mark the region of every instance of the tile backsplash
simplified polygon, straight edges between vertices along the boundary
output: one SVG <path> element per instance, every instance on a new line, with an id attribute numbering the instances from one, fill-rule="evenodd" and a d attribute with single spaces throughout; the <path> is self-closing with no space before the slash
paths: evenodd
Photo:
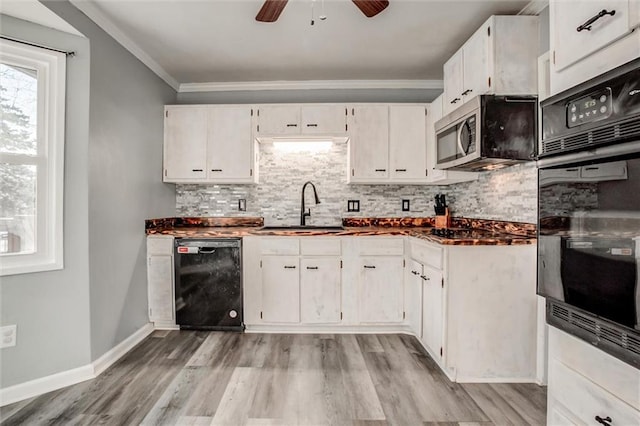
<path id="1" fill-rule="evenodd" d="M 263 216 L 266 225 L 293 225 L 299 223 L 301 189 L 304 182 L 311 181 L 315 184 L 321 204 L 314 204 L 312 188 L 307 187 L 305 203 L 311 210 L 311 216 L 307 218 L 307 224 L 322 225 L 339 225 L 342 217 L 381 217 L 434 216 L 433 199 L 436 193 L 445 193 L 453 216 L 536 223 L 537 214 L 537 177 L 535 163 L 529 163 L 495 171 L 481 173 L 477 181 L 445 186 L 411 185 L 347 185 L 347 143 L 334 143 L 329 149 L 320 152 L 283 150 L 271 144 L 262 144 L 260 148 L 259 171 L 259 185 L 206 185 L 176 184 L 176 215 L 181 216 Z M 360 212 L 347 212 L 347 200 L 360 200 Z M 238 199 L 246 199 L 246 211 L 238 211 Z M 410 211 L 402 211 L 402 199 L 410 199 Z"/>

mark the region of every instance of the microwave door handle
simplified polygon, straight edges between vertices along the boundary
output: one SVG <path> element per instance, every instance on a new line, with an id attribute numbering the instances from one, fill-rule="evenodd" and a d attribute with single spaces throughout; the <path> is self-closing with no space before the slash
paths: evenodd
<path id="1" fill-rule="evenodd" d="M 467 120 L 465 120 L 460 123 L 458 130 L 457 128 L 457 137 L 456 139 L 458 147 L 460 153 L 464 155 L 465 151 L 462 145 L 461 138 L 463 129 L 465 125 Z"/>

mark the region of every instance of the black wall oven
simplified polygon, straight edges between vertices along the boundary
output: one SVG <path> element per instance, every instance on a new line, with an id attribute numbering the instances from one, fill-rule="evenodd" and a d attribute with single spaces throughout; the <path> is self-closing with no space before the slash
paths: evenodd
<path id="1" fill-rule="evenodd" d="M 547 297 L 547 322 L 570 333 L 635 366 L 640 366 L 640 62 L 635 61 L 542 102 L 543 136 L 538 175 L 539 190 L 538 251 L 538 294 Z"/>

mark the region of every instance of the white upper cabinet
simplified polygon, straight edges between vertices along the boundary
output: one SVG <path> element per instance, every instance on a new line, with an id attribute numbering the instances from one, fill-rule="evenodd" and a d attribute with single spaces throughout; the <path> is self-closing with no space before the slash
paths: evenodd
<path id="1" fill-rule="evenodd" d="M 258 120 L 257 135 L 279 135 L 300 134 L 300 105 L 270 105 L 268 106 L 260 106 L 257 111 Z"/>
<path id="2" fill-rule="evenodd" d="M 640 24 L 640 0 L 598 0 L 582 1 L 550 0 L 549 7 L 550 31 L 550 60 L 551 64 L 550 83 L 550 95 L 554 95 L 587 80 L 632 60 L 640 56 L 640 31 L 634 31 Z"/>
<path id="3" fill-rule="evenodd" d="M 348 180 L 352 183 L 368 183 L 374 181 L 383 181 L 388 179 L 389 157 L 389 107 L 385 105 L 367 105 L 351 107 L 349 117 L 349 167 L 350 171 Z"/>
<path id="4" fill-rule="evenodd" d="M 443 114 L 447 115 L 463 103 L 477 95 L 486 94 L 502 94 L 509 95 L 537 93 L 538 22 L 537 16 L 491 16 L 444 65 L 444 85 Z"/>
<path id="5" fill-rule="evenodd" d="M 332 135 L 337 134 L 346 134 L 347 128 L 346 123 L 347 107 L 336 105 L 304 105 L 301 109 L 301 117 L 302 133 L 308 134 Z"/>
<path id="6" fill-rule="evenodd" d="M 250 106 L 234 106 L 228 107 L 210 108 L 209 113 L 208 144 L 207 155 L 207 173 L 210 181 L 222 182 L 227 180 L 233 182 L 252 181 L 254 168 L 252 134 L 252 110 Z"/>
<path id="7" fill-rule="evenodd" d="M 252 133 L 252 107 L 248 106 L 165 106 L 164 158 L 164 182 L 185 183 L 256 183 L 257 159 L 254 153 L 255 145 Z"/>
<path id="8" fill-rule="evenodd" d="M 287 104 L 289 105 L 265 105 L 257 107 L 258 124 L 256 128 L 256 136 L 270 137 L 302 135 L 322 135 L 333 136 L 346 134 L 346 107 L 342 105 L 325 104 L 313 105 Z"/>
<path id="9" fill-rule="evenodd" d="M 389 140 L 390 162 L 390 176 L 392 180 L 400 181 L 407 180 L 426 180 L 427 173 L 426 166 L 426 122 L 427 108 L 423 106 L 413 106 L 391 105 L 389 111 Z"/>
<path id="10" fill-rule="evenodd" d="M 629 0 L 603 0 L 581 1 L 565 1 L 551 1 L 553 12 L 550 16 L 553 20 L 552 24 L 555 30 L 555 41 L 554 45 L 555 59 L 555 69 L 560 70 L 593 53 L 625 35 L 631 31 L 631 25 L 629 17 Z M 599 16 L 596 20 L 589 24 L 586 23 Z"/>
<path id="11" fill-rule="evenodd" d="M 164 145 L 164 182 L 170 182 L 181 181 L 185 182 L 202 180 L 206 178 L 206 171 L 207 167 L 206 160 L 208 116 L 206 107 L 185 107 L 179 108 L 165 107 Z"/>
<path id="12" fill-rule="evenodd" d="M 348 110 L 349 152 L 348 183 L 378 184 L 392 183 L 421 184 L 427 183 L 427 137 L 426 116 L 428 112 L 428 106 L 424 104 L 395 104 L 379 105 L 372 104 L 351 106 Z"/>

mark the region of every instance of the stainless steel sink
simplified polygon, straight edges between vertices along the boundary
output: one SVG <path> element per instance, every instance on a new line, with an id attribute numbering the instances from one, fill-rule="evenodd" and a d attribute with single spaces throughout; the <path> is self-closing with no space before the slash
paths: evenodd
<path id="1" fill-rule="evenodd" d="M 298 225 L 296 226 L 266 226 L 260 229 L 266 231 L 276 231 L 280 230 L 282 231 L 286 230 L 301 231 L 312 231 L 316 230 L 321 231 L 335 231 L 335 232 L 344 230 L 344 226 L 315 226 L 311 225 L 303 226 Z"/>

